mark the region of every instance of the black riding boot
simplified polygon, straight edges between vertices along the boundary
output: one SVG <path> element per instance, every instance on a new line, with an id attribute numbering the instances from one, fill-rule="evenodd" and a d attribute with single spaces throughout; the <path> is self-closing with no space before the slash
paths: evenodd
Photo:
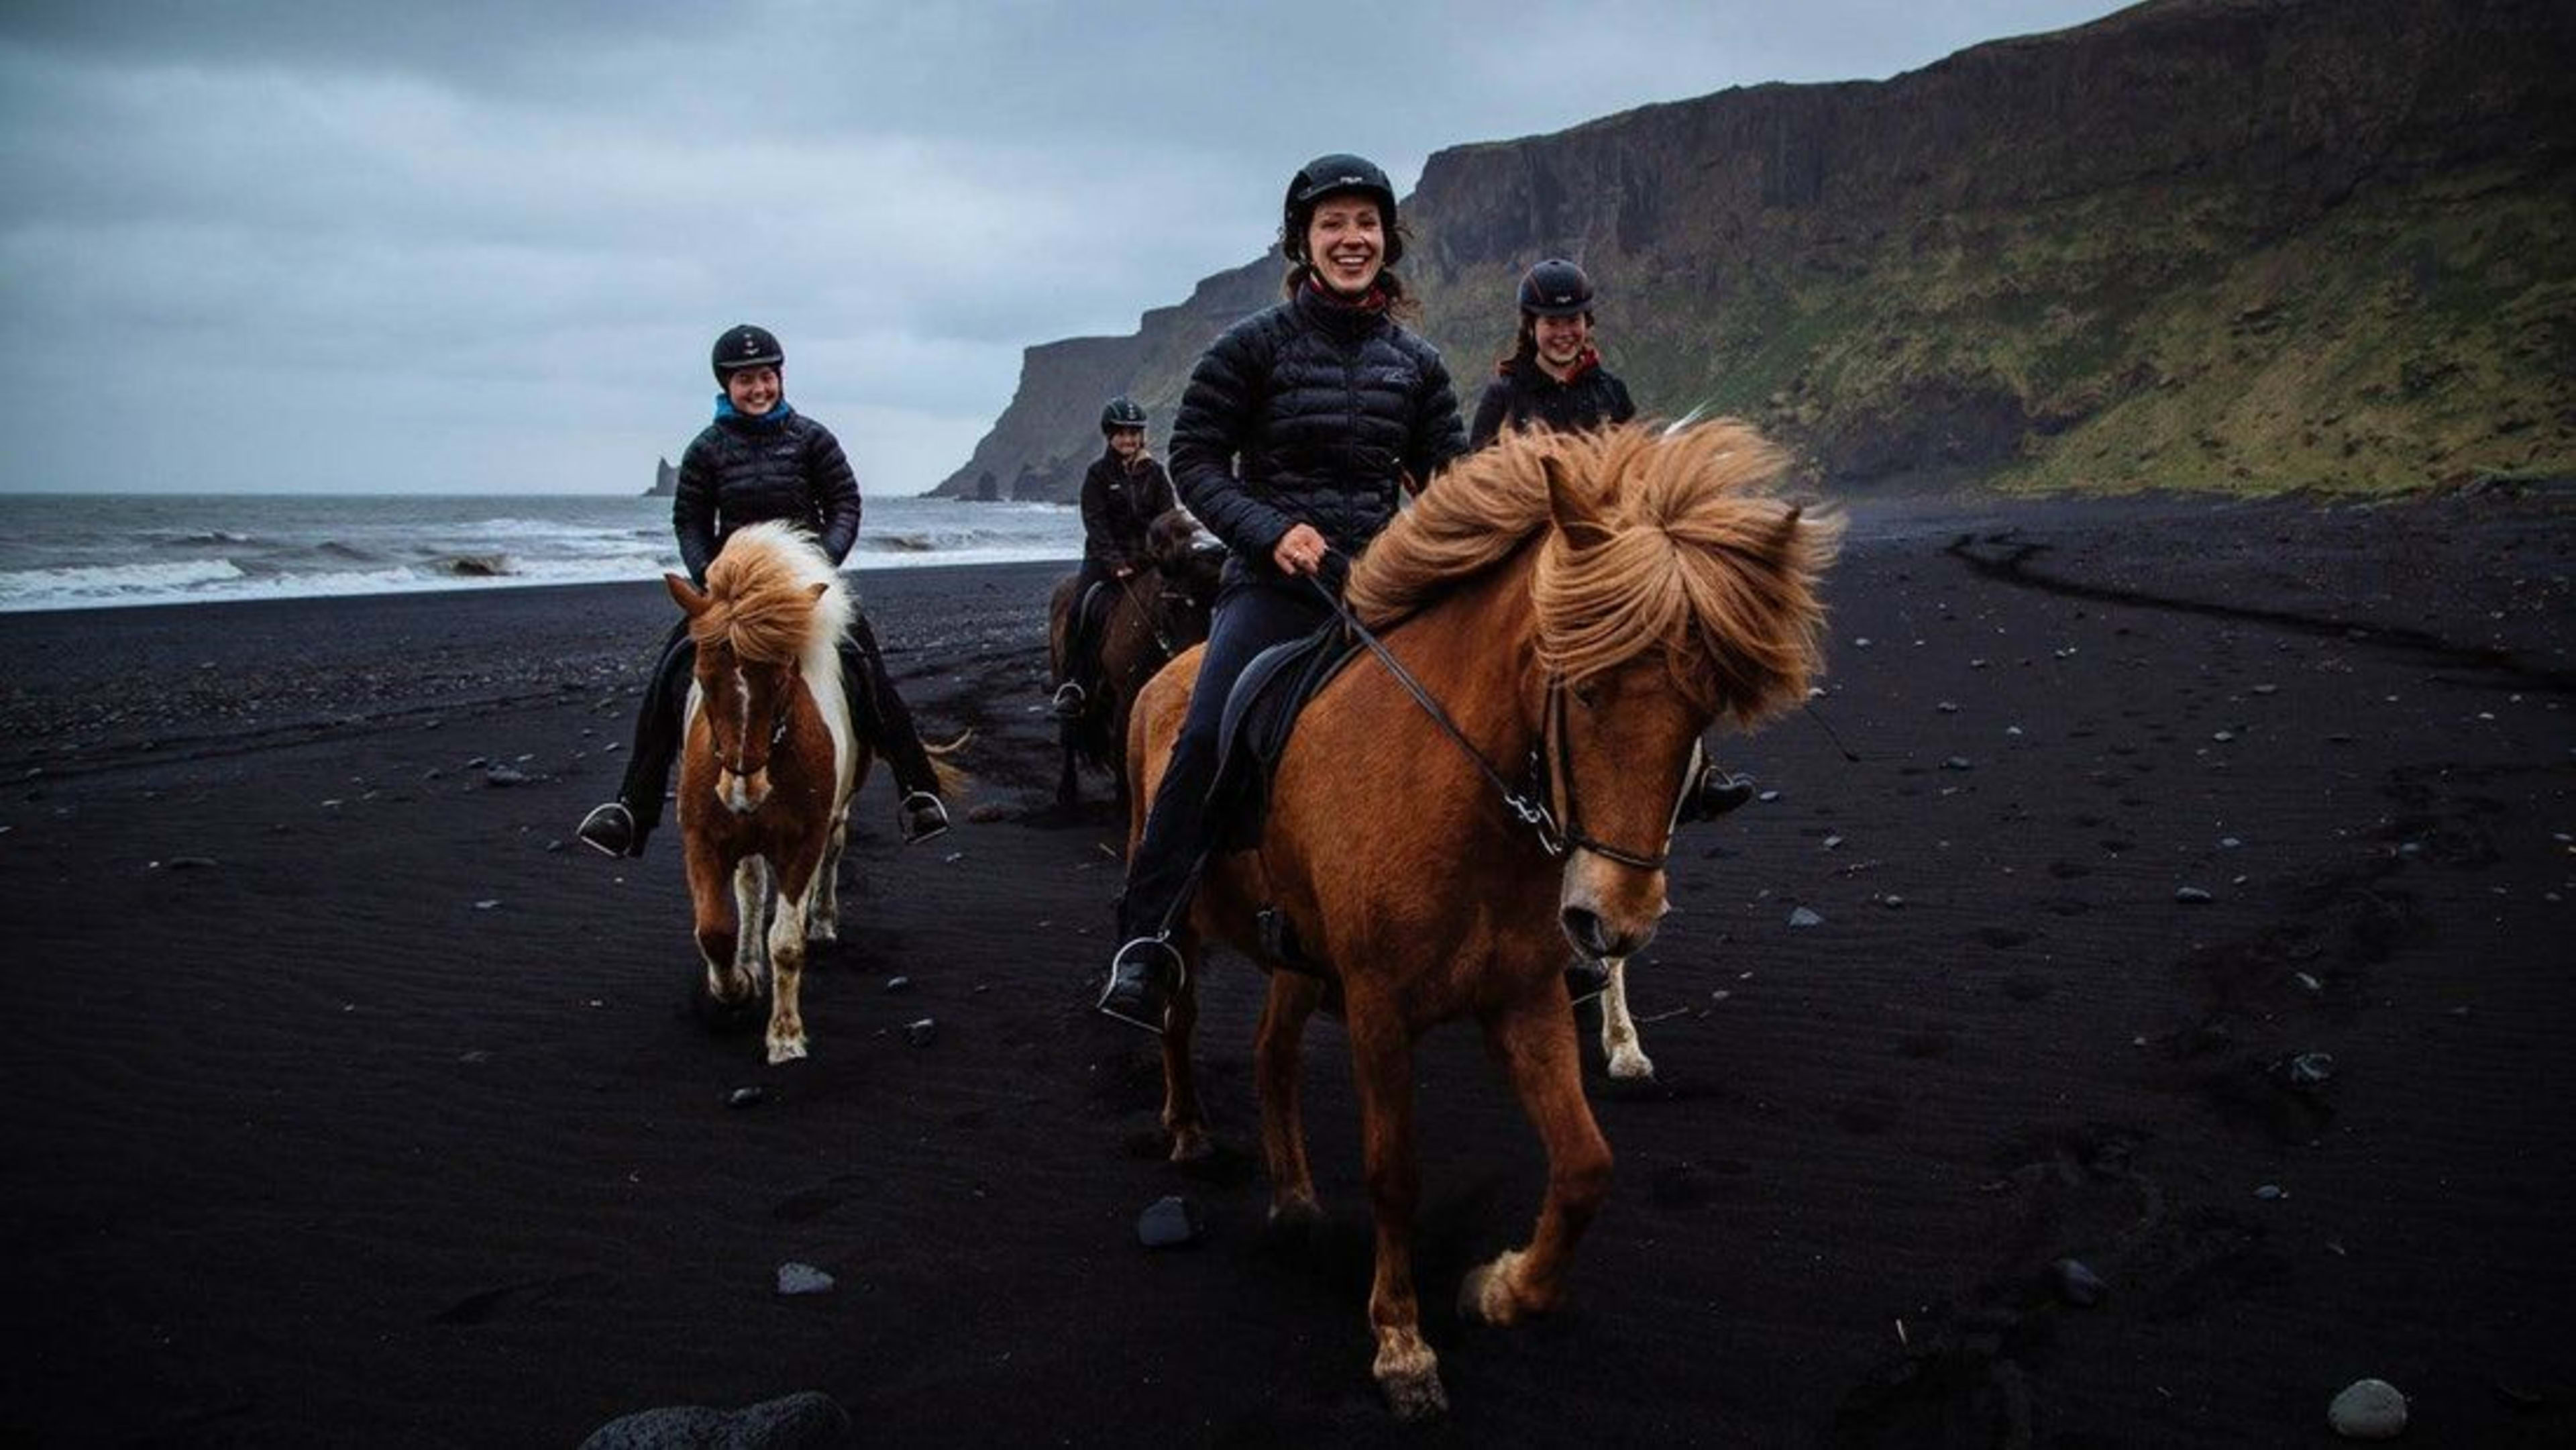
<path id="1" fill-rule="evenodd" d="M 1184 722 L 1146 817 L 1144 830 L 1129 860 L 1125 889 L 1117 905 L 1118 948 L 1098 1008 L 1104 1014 L 1160 1033 L 1171 996 L 1184 984 L 1184 963 L 1168 939 L 1173 924 L 1181 919 L 1196 888 L 1201 867 L 1217 836 L 1207 805 L 1218 767 L 1217 742 L 1227 694 L 1250 660 L 1263 649 L 1314 631 L 1328 607 L 1291 584 L 1240 586 L 1230 565 L 1229 583 L 1220 600 Z"/>
<path id="2" fill-rule="evenodd" d="M 613 857 L 640 857 L 645 841 L 660 821 L 672 763 L 680 749 L 683 719 L 694 670 L 695 647 L 684 618 L 666 638 L 640 709 L 629 758 L 615 798 L 591 810 L 577 830 L 583 843 Z"/>
<path id="3" fill-rule="evenodd" d="M 1067 630 L 1063 680 L 1055 691 L 1052 704 L 1056 717 L 1066 720 L 1079 719 L 1099 693 L 1101 668 L 1098 656 L 1098 640 L 1109 605 L 1104 582 L 1085 585 L 1078 594 Z"/>
<path id="4" fill-rule="evenodd" d="M 936 771 L 911 717 L 887 673 L 876 639 L 864 616 L 855 616 L 839 647 L 853 729 L 870 742 L 885 759 L 899 789 L 898 828 L 906 845 L 946 832 L 950 824 Z"/>
<path id="5" fill-rule="evenodd" d="M 1714 819 L 1739 808 L 1753 799 L 1757 789 L 1751 777 L 1737 775 L 1712 761 L 1704 765 L 1689 791 L 1684 795 L 1676 819 L 1676 824 Z"/>

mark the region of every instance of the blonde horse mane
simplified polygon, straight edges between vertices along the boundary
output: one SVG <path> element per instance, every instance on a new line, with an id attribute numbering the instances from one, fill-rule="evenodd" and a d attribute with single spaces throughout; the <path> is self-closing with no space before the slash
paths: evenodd
<path id="1" fill-rule="evenodd" d="M 1801 702 L 1821 667 L 1819 578 L 1835 557 L 1842 528 L 1839 516 L 1811 516 L 1774 494 L 1786 472 L 1786 456 L 1743 422 L 1718 419 L 1665 432 L 1642 423 L 1571 436 L 1524 430 L 1454 464 L 1380 535 L 1353 569 L 1348 596 L 1362 618 L 1380 624 L 1421 607 L 1499 565 L 1544 533 L 1530 589 L 1539 624 L 1535 647 L 1540 664 L 1571 684 L 1660 648 L 1678 688 L 1697 705 L 1748 725 Z M 1565 492 L 1569 516 L 1594 515 L 1601 529 L 1580 548 L 1554 528 L 1551 487 Z"/>
<path id="2" fill-rule="evenodd" d="M 731 534 L 707 573 L 708 608 L 691 619 L 691 635 L 702 649 L 727 641 L 741 659 L 759 664 L 780 664 L 807 659 L 818 647 L 829 657 L 848 626 L 851 606 L 833 565 L 808 533 L 786 522 L 764 522 L 747 526 Z"/>

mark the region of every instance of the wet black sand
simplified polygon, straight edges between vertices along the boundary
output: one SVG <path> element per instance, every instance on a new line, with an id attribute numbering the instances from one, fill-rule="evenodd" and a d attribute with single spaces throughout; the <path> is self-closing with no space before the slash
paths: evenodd
<path id="1" fill-rule="evenodd" d="M 871 1443 L 2300 1445 L 2329 1443 L 2327 1399 L 2365 1374 L 2406 1391 L 2422 1445 L 2545 1445 L 2576 1439 L 2576 1054 L 2569 902 L 2576 828 L 2576 517 L 2550 503 L 2460 499 L 2367 509 L 2161 501 L 1862 514 L 1835 580 L 1828 721 L 1860 762 L 1802 716 L 1726 752 L 1776 794 L 1685 843 L 1668 928 L 1632 976 L 1655 1085 L 1593 1087 L 1620 1169 L 1563 1316 L 1509 1333 L 1461 1324 L 1445 1306 L 1462 1271 L 1525 1233 L 1541 1173 L 1535 1145 L 1469 1029 L 1434 1035 L 1422 1059 L 1422 1288 L 1455 1411 L 1424 1432 L 1390 1425 L 1367 1378 L 1365 1203 L 1338 1029 L 1317 1028 L 1308 1114 L 1331 1230 L 1303 1255 L 1264 1244 L 1247 1069 L 1258 979 L 1236 963 L 1213 973 L 1202 1045 L 1211 1104 L 1231 1153 L 1194 1175 L 1157 1161 L 1147 1040 L 1085 1012 L 1123 831 L 1105 810 L 1058 815 L 1041 686 L 1046 565 L 864 575 L 866 601 L 932 734 L 971 727 L 976 818 L 933 846 L 897 848 L 881 779 L 862 802 L 843 942 L 808 979 L 811 1062 L 766 1068 L 755 1037 L 710 1036 L 682 1006 L 695 969 L 676 850 L 619 866 L 563 843 L 614 779 L 645 652 L 671 608 L 657 585 L 0 617 L 0 917 L 12 990 L 1 1067 L 1 1438 L 24 1444 L 567 1445 L 627 1410 L 828 1391 Z M 1192 1251 L 1140 1251 L 1132 1220 L 1166 1192 L 1196 1199 L 1210 1235 Z M 2048 1266 L 2072 1256 L 2108 1283 L 2092 1308 L 2061 1302 Z M 791 1260 L 833 1273 L 833 1293 L 782 1298 L 774 1273 Z M 2322 1085 L 2290 1085 L 2302 1053 L 2332 1056 Z"/>

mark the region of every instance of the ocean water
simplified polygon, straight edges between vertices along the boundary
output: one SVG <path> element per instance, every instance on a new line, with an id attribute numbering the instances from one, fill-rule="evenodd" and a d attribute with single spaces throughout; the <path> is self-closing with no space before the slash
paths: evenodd
<path id="1" fill-rule="evenodd" d="M 578 496 L 441 496 L 87 495 L 0 495 L 0 611 L 11 611 L 647 580 L 680 567 L 666 498 Z M 1078 509 L 1065 505 L 870 497 L 859 539 L 844 567 L 854 572 L 930 565 L 1079 558 L 1083 536 Z"/>

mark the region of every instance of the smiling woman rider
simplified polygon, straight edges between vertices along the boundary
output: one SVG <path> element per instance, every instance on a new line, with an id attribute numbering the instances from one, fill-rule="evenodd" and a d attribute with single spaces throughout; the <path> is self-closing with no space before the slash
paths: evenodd
<path id="1" fill-rule="evenodd" d="M 1212 837 L 1204 803 L 1216 768 L 1216 738 L 1227 693 L 1250 659 L 1265 647 L 1310 633 L 1331 614 L 1314 581 L 1339 589 L 1340 572 L 1325 569 L 1328 550 L 1355 557 L 1394 515 L 1400 488 L 1428 479 L 1465 449 L 1465 437 L 1450 377 L 1435 348 L 1394 320 L 1404 287 L 1391 269 L 1405 249 L 1393 188 L 1379 167 L 1355 155 L 1317 157 L 1292 177 L 1283 203 L 1281 244 L 1291 264 L 1285 301 L 1236 324 L 1215 341 L 1194 367 L 1172 433 L 1172 474 L 1183 503 L 1231 549 L 1189 709 L 1132 860 L 1118 911 L 1118 949 L 1099 1008 L 1109 1015 L 1159 1032 L 1182 965 L 1165 938 L 1189 900 Z"/>
<path id="2" fill-rule="evenodd" d="M 795 410 L 783 397 L 784 350 L 768 329 L 741 323 L 719 336 L 710 358 L 720 387 L 714 418 L 683 454 L 673 506 L 673 525 L 684 567 L 699 587 L 726 538 L 747 524 L 784 519 L 809 531 L 838 569 L 857 539 L 863 506 L 853 472 L 831 430 Z M 695 648 L 684 616 L 666 637 L 637 721 L 632 751 L 616 797 L 590 811 L 577 829 L 580 840 L 611 857 L 636 857 L 660 820 L 671 764 L 681 744 L 682 717 L 694 677 Z M 871 627 L 856 609 L 841 645 L 842 671 L 854 727 L 884 755 L 902 793 L 896 823 L 907 844 L 949 828 L 935 768 L 886 670 Z"/>

